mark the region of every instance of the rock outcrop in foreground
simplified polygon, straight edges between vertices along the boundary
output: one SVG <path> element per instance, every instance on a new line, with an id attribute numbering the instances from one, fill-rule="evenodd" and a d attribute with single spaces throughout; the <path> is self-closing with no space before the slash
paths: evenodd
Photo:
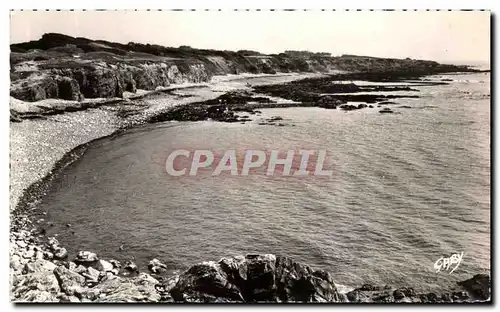
<path id="1" fill-rule="evenodd" d="M 313 270 L 309 266 L 293 261 L 290 257 L 268 255 L 252 255 L 223 258 L 218 262 L 205 262 L 193 266 L 179 277 L 177 283 L 169 292 L 175 302 L 268 302 L 353 303 L 442 303 L 484 301 L 489 300 L 490 292 L 490 279 L 488 275 L 478 274 L 468 280 L 458 283 L 464 289 L 437 293 L 416 293 L 413 288 L 406 287 L 397 289 L 389 286 L 375 286 L 366 284 L 345 294 L 339 292 L 331 274 L 323 270 Z"/>
<path id="2" fill-rule="evenodd" d="M 282 257 L 269 254 L 267 255 L 252 255 L 224 258 L 217 262 L 206 262 L 195 265 L 179 277 L 178 283 L 171 289 L 170 294 L 175 301 L 188 302 L 293 302 L 340 302 L 345 301 L 337 289 L 329 273 L 321 270 L 316 271 L 305 265 L 300 264 L 287 257 Z"/>
<path id="3" fill-rule="evenodd" d="M 54 237 L 47 243 L 37 245 L 30 232 L 23 230 L 12 234 L 11 239 L 10 273 L 11 277 L 11 299 L 16 302 L 153 302 L 178 303 L 203 302 L 217 303 L 238 302 L 282 302 L 353 303 L 366 302 L 389 303 L 395 302 L 432 303 L 488 301 L 490 296 L 490 279 L 488 275 L 477 275 L 470 279 L 460 283 L 461 291 L 444 291 L 439 294 L 434 293 L 418 294 L 411 288 L 395 288 L 365 285 L 346 294 L 339 293 L 333 275 L 323 270 L 315 270 L 306 265 L 295 262 L 291 258 L 269 254 L 240 256 L 224 258 L 217 262 L 212 261 L 196 264 L 183 273 L 166 278 L 163 274 L 167 267 L 157 259 L 153 259 L 148 267 L 152 274 L 140 272 L 135 264 L 130 261 L 122 265 L 119 261 L 101 259 L 94 253 L 87 251 L 79 252 L 74 261 L 67 261 L 67 254 L 60 252 L 62 248 Z"/>

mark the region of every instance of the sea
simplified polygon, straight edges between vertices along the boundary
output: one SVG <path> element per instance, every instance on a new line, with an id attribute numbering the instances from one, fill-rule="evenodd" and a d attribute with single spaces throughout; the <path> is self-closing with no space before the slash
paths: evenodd
<path id="1" fill-rule="evenodd" d="M 134 261 L 145 271 L 150 260 L 156 258 L 167 264 L 170 274 L 178 273 L 197 263 L 237 255 L 269 253 L 288 256 L 313 268 L 330 271 L 336 283 L 348 289 L 368 283 L 378 285 L 409 286 L 418 291 L 431 291 L 449 287 L 478 273 L 490 273 L 491 201 L 490 129 L 491 125 L 490 73 L 461 74 L 427 76 L 430 81 L 447 81 L 447 85 L 414 86 L 418 91 L 404 92 L 420 98 L 397 98 L 394 104 L 351 111 L 310 107 L 260 109 L 261 114 L 249 115 L 252 120 L 244 123 L 223 123 L 214 121 L 157 123 L 131 129 L 117 136 L 100 139 L 91 144 L 83 156 L 64 169 L 41 202 L 39 209 L 47 212 L 46 220 L 52 223 L 47 235 L 57 235 L 59 240 L 73 255 L 80 250 L 92 250 L 102 258 Z M 214 176 L 209 166 L 195 175 L 172 176 L 167 173 L 165 162 L 169 154 L 176 149 L 214 151 L 218 156 L 231 149 L 243 154 L 246 150 L 274 151 L 325 150 L 324 167 L 333 173 L 328 176 L 309 175 L 305 177 L 266 175 L 266 168 L 253 168 L 247 176 L 226 174 Z M 457 270 L 437 270 L 435 266 L 438 259 L 464 253 Z M 378 111 L 387 106 L 395 113 L 382 114 Z M 266 119 L 281 117 L 280 121 L 269 124 Z M 376 84 L 372 82 L 353 82 L 360 84 Z"/>

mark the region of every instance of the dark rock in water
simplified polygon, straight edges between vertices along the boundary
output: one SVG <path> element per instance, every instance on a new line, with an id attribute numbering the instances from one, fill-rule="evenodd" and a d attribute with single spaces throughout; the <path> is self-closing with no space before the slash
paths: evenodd
<path id="1" fill-rule="evenodd" d="M 368 284 L 366 284 L 361 287 L 353 290 L 347 293 L 346 296 L 349 302 L 358 303 L 370 303 L 374 302 L 381 303 L 403 302 L 408 303 L 438 303 L 461 302 L 472 302 L 466 292 L 444 292 L 439 294 L 434 292 L 417 294 L 413 288 L 408 287 L 404 287 L 396 289 L 392 289 L 388 286 L 375 286 Z M 489 281 L 489 277 L 487 275 L 480 277 L 471 279 L 463 282 L 459 282 L 459 285 L 469 284 L 473 287 L 479 285 L 484 286 L 487 277 Z M 477 296 L 476 299 L 487 300 L 489 297 L 489 288 L 488 292 Z M 484 289 L 483 287 L 479 287 L 479 289 Z"/>
<path id="2" fill-rule="evenodd" d="M 167 265 L 166 265 L 159 260 L 158 259 L 154 259 L 150 261 L 148 265 L 148 268 L 151 272 L 156 274 L 164 272 L 167 270 Z"/>
<path id="3" fill-rule="evenodd" d="M 148 122 L 155 122 L 172 120 L 183 121 L 198 121 L 210 119 L 217 121 L 228 122 L 236 122 L 239 120 L 232 110 L 229 110 L 228 106 L 224 104 L 207 106 L 208 105 L 203 105 L 199 106 L 192 104 L 184 105 L 178 106 L 164 113 L 156 115 L 150 118 Z"/>
<path id="4" fill-rule="evenodd" d="M 395 301 L 393 296 L 388 292 L 382 292 L 372 297 L 373 302 L 382 303 L 391 303 Z"/>
<path id="5" fill-rule="evenodd" d="M 369 107 L 369 108 L 373 108 L 374 106 L 370 104 Z"/>
<path id="6" fill-rule="evenodd" d="M 206 109 L 207 117 L 214 120 L 219 121 L 233 122 L 238 121 L 237 116 L 234 115 L 234 112 L 228 110 L 228 107 L 225 105 L 214 105 L 216 106 L 211 106 Z"/>
<path id="7" fill-rule="evenodd" d="M 327 272 L 322 270 L 314 271 L 308 266 L 294 262 L 291 258 L 285 257 L 277 257 L 276 263 L 277 291 L 278 297 L 280 301 L 287 302 L 289 301 L 294 302 L 340 302 L 340 296 L 332 279 L 331 275 Z"/>
<path id="8" fill-rule="evenodd" d="M 341 105 L 340 108 L 347 111 L 354 110 L 358 109 L 358 107 L 354 105 L 346 104 L 345 105 Z"/>
<path id="9" fill-rule="evenodd" d="M 273 255 L 247 255 L 242 268 L 247 270 L 246 274 L 247 278 L 243 286 L 243 294 L 246 301 L 275 301 L 276 297 L 276 282 L 275 278 L 276 264 L 276 257 Z"/>
<path id="10" fill-rule="evenodd" d="M 13 122 L 22 122 L 22 119 L 17 112 L 11 109 L 10 112 L 10 121 Z"/>
<path id="11" fill-rule="evenodd" d="M 96 254 L 89 251 L 80 251 L 77 255 L 74 263 L 86 265 L 91 265 L 97 262 L 99 259 Z"/>
<path id="12" fill-rule="evenodd" d="M 360 296 L 361 293 L 358 291 L 354 290 L 349 292 L 346 294 L 347 299 L 351 302 L 359 302 L 361 301 Z"/>
<path id="13" fill-rule="evenodd" d="M 233 284 L 229 282 L 227 274 L 221 270 L 219 265 L 214 262 L 207 262 L 190 267 L 189 270 L 179 277 L 179 280 L 175 286 L 171 289 L 170 294 L 175 301 L 196 302 L 216 302 L 218 297 L 224 301 L 243 301 L 243 298 L 238 288 Z"/>
<path id="14" fill-rule="evenodd" d="M 220 96 L 215 99 L 208 100 L 203 102 L 203 104 L 213 105 L 220 104 L 226 104 L 230 106 L 237 104 L 246 104 L 250 102 L 264 103 L 276 103 L 267 97 L 255 96 L 249 91 L 230 91 Z"/>
<path id="15" fill-rule="evenodd" d="M 208 107 L 206 110 L 208 114 L 212 115 L 216 115 L 221 114 L 228 110 L 227 106 L 225 105 L 215 105 Z"/>
<path id="16" fill-rule="evenodd" d="M 378 112 L 380 113 L 394 113 L 391 109 L 387 108 L 383 108 L 383 109 Z"/>
<path id="17" fill-rule="evenodd" d="M 342 109 L 347 111 L 361 109 L 368 107 L 368 105 L 363 103 L 356 105 L 350 104 L 346 104 L 339 106 Z M 372 105 L 369 106 L 373 107 Z"/>
<path id="18" fill-rule="evenodd" d="M 437 294 L 435 293 L 428 293 L 426 294 L 420 294 L 419 297 L 422 303 L 437 303 L 439 300 L 439 298 Z"/>
<path id="19" fill-rule="evenodd" d="M 337 108 L 339 104 L 335 103 L 319 103 L 318 106 L 319 107 L 327 109 L 335 109 Z"/>
<path id="20" fill-rule="evenodd" d="M 372 302 L 376 301 L 373 298 L 379 295 L 379 294 L 374 291 L 376 290 L 367 290 L 371 288 L 363 288 L 363 287 L 351 291 L 346 294 L 346 296 L 349 302 L 358 303 L 368 302 Z"/>
<path id="21" fill-rule="evenodd" d="M 404 298 L 405 296 L 405 294 L 400 290 L 398 289 L 394 291 L 393 294 L 394 299 L 399 300 Z"/>
<path id="22" fill-rule="evenodd" d="M 123 268 L 126 272 L 130 274 L 131 273 L 138 273 L 139 271 L 138 267 L 135 263 L 131 261 L 127 261 L 124 266 Z"/>
<path id="23" fill-rule="evenodd" d="M 283 118 L 279 116 L 274 116 L 271 118 L 266 120 L 270 122 L 283 120 Z"/>
<path id="24" fill-rule="evenodd" d="M 332 277 L 329 272 L 322 270 L 317 270 L 312 273 L 313 277 L 314 276 L 312 284 L 315 291 L 313 295 L 312 302 L 343 302 L 347 301 L 344 295 L 339 293 L 336 287 Z"/>
<path id="25" fill-rule="evenodd" d="M 380 286 L 374 286 L 370 284 L 365 284 L 361 287 L 357 289 L 363 291 L 377 291 L 382 289 L 382 287 Z"/>
<path id="26" fill-rule="evenodd" d="M 248 255 L 244 257 L 240 256 L 229 258 L 224 258 L 217 262 L 205 262 L 192 267 L 179 277 L 179 281 L 172 289 L 170 293 L 175 301 L 191 301 L 214 302 L 223 301 L 258 302 L 339 302 L 340 296 L 330 275 L 323 271 L 314 271 L 309 267 L 295 262 L 290 258 L 271 255 Z"/>
<path id="27" fill-rule="evenodd" d="M 251 119 L 247 116 L 241 116 L 239 117 L 239 121 L 241 121 L 243 123 L 247 121 L 251 121 Z"/>
<path id="28" fill-rule="evenodd" d="M 397 104 L 396 102 L 388 101 L 381 101 L 383 102 L 379 102 L 378 105 L 390 105 Z"/>
<path id="29" fill-rule="evenodd" d="M 393 293 L 393 295 L 396 300 L 398 300 L 402 299 L 406 297 L 414 297 L 416 294 L 413 288 L 408 288 L 404 287 L 406 288 L 402 288 L 396 289 Z"/>
<path id="30" fill-rule="evenodd" d="M 333 97 L 333 96 L 328 95 L 324 95 L 323 97 L 322 95 L 318 101 L 318 106 L 323 108 L 330 109 L 335 109 L 340 105 L 345 103 L 345 101 L 342 101 Z"/>
<path id="31" fill-rule="evenodd" d="M 325 78 L 313 78 L 294 81 L 284 84 L 258 86 L 253 89 L 257 92 L 262 93 L 291 100 L 295 102 L 308 103 L 315 103 L 310 106 L 316 106 L 328 108 L 333 108 L 339 104 L 350 102 L 357 102 L 374 103 L 388 99 L 399 98 L 419 98 L 415 95 L 391 95 L 369 94 L 356 94 L 356 92 L 365 91 L 369 92 L 376 91 L 395 91 L 399 90 L 412 91 L 419 91 L 406 87 L 358 86 L 354 84 L 337 83 L 333 83 L 336 78 L 346 79 L 346 77 L 327 77 Z"/>
<path id="32" fill-rule="evenodd" d="M 413 108 L 411 106 L 403 105 L 404 106 L 400 106 L 397 108 Z"/>
<path id="33" fill-rule="evenodd" d="M 460 282 L 456 283 L 461 286 L 470 293 L 470 295 L 476 298 L 483 300 L 487 300 L 490 296 L 490 279 L 489 275 L 483 274 L 477 274 L 470 279 Z"/>

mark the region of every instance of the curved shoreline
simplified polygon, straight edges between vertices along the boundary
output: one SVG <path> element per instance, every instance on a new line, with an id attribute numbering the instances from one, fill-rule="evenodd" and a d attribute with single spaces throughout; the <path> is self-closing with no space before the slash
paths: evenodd
<path id="1" fill-rule="evenodd" d="M 56 163 L 81 145 L 88 143 L 93 140 L 113 135 L 113 133 L 149 123 L 148 118 L 159 115 L 170 110 L 174 107 L 212 99 L 218 97 L 220 91 L 214 90 L 220 82 L 215 82 L 211 84 L 190 84 L 182 86 L 177 85 L 160 90 L 148 91 L 142 94 L 134 95 L 126 99 L 94 99 L 91 104 L 84 107 L 79 107 L 79 102 L 63 101 L 56 99 L 43 101 L 46 108 L 40 113 L 40 106 L 31 103 L 27 103 L 11 98 L 11 114 L 17 107 L 17 113 L 29 115 L 24 122 L 11 122 L 10 144 L 11 150 L 10 160 L 11 164 L 11 188 L 10 211 L 14 211 L 18 204 L 17 200 L 24 196 L 24 191 L 39 180 L 43 179 L 53 170 Z M 56 148 L 62 149 L 63 153 L 56 158 L 50 157 L 52 164 L 44 164 L 44 168 L 34 168 L 41 171 L 42 176 L 37 172 L 38 178 L 20 189 L 12 183 L 12 175 L 28 161 L 16 166 L 17 158 L 29 158 L 30 155 L 16 154 L 16 148 L 21 149 L 26 145 L 51 135 L 42 133 L 37 136 L 31 133 L 56 131 L 52 135 L 60 135 L 65 136 L 67 141 L 71 141 L 77 135 L 75 142 L 66 143 L 64 139 L 59 142 L 47 142 L 51 144 L 60 144 Z M 322 75 L 314 73 L 292 74 L 283 73 L 272 75 L 245 75 L 241 77 L 237 75 L 221 81 L 225 83 L 248 79 L 262 79 L 271 78 L 271 80 L 261 84 L 286 82 L 309 77 L 318 77 Z M 195 88 L 203 89 L 211 86 L 210 94 L 186 97 L 172 93 L 179 90 L 189 90 Z M 40 125 L 32 129 L 18 129 L 28 125 Z M 18 133 L 21 134 L 20 143 L 16 142 Z M 66 130 L 60 123 L 70 124 Z M 126 116 L 120 116 L 120 110 L 124 110 Z M 90 133 L 85 133 L 86 127 L 90 127 Z M 23 137 L 23 132 L 32 137 Z M 19 179 L 23 180 L 32 176 L 26 176 Z M 31 147 L 31 149 L 38 149 L 38 147 Z M 13 197 L 13 193 L 20 193 Z M 75 105 L 80 108 L 76 110 Z M 75 130 L 74 127 L 81 128 Z"/>
<path id="2" fill-rule="evenodd" d="M 129 128 L 122 128 L 124 129 L 119 129 L 112 133 L 89 141 L 81 144 L 68 151 L 64 156 L 55 163 L 49 173 L 39 180 L 31 184 L 28 188 L 24 189 L 22 194 L 16 206 L 10 213 L 15 216 L 24 212 L 27 212 L 31 205 L 35 203 L 43 197 L 50 186 L 54 178 L 55 178 L 68 166 L 80 158 L 91 145 L 101 140 L 114 137 L 121 134 Z M 11 226 L 12 228 L 12 221 Z"/>
<path id="3" fill-rule="evenodd" d="M 35 209 L 38 201 L 42 199 L 54 179 L 69 165 L 80 158 L 91 145 L 101 140 L 120 135 L 129 129 L 143 126 L 149 123 L 148 117 L 158 115 L 165 111 L 171 110 L 175 105 L 167 107 L 154 108 L 152 112 L 141 113 L 139 118 L 127 118 L 120 120 L 120 124 L 110 133 L 86 140 L 82 143 L 70 148 L 61 157 L 56 159 L 44 175 L 20 190 L 20 196 L 13 196 L 13 186 L 11 181 L 10 190 L 11 194 L 10 205 L 10 247 L 11 269 L 11 296 L 16 287 L 12 284 L 16 275 L 22 275 L 25 264 L 18 270 L 12 270 L 12 261 L 13 255 L 20 255 L 33 250 L 43 250 L 50 253 L 49 243 L 51 238 L 45 236 L 44 231 L 37 228 L 35 220 L 42 217 L 41 212 Z M 155 90 L 131 97 L 130 101 L 150 100 L 149 107 L 155 107 L 155 97 L 160 96 L 160 101 L 166 100 L 172 91 L 183 90 L 191 88 L 206 88 L 206 84 L 197 84 L 184 87 L 177 86 L 163 90 Z M 78 114 L 83 114 L 84 123 L 83 127 L 88 124 L 91 112 L 86 109 L 104 107 L 115 104 L 125 103 L 127 99 L 105 99 L 96 105 L 87 107 L 81 110 L 64 110 L 60 112 L 64 118 Z M 289 81 L 311 77 L 311 73 L 303 74 L 248 75 L 229 77 L 221 81 L 225 83 L 235 80 L 244 81 L 249 79 L 272 78 L 283 79 Z M 212 96 L 188 99 L 187 105 L 198 100 L 207 100 L 217 96 L 215 91 Z M 22 236 L 23 243 L 19 247 L 16 243 L 19 239 L 18 234 Z M 11 179 L 12 175 L 12 149 L 11 151 Z M 11 150 L 12 145 L 12 122 L 11 120 Z M 26 120 L 34 123 L 46 121 Z M 53 126 L 57 121 L 49 121 Z M 313 77 L 319 74 L 312 74 Z M 49 137 L 50 134 L 43 134 Z"/>
<path id="4" fill-rule="evenodd" d="M 36 202 L 43 196 L 53 179 L 69 165 L 82 156 L 89 146 L 100 140 L 116 136 L 121 134 L 132 127 L 137 127 L 145 123 L 141 123 L 131 124 L 120 127 L 110 134 L 96 138 L 84 143 L 80 144 L 64 154 L 62 158 L 56 161 L 48 173 L 41 179 L 29 185 L 28 188 L 24 189 L 18 203 L 11 212 L 12 216 L 11 225 L 11 246 L 12 244 L 12 235 L 24 227 L 30 224 L 30 218 L 37 216 L 36 212 L 31 209 Z M 34 231 L 31 236 L 27 238 L 28 241 L 33 239 L 33 245 L 43 245 L 47 243 L 45 240 L 49 239 L 42 234 Z M 43 252 L 50 250 L 50 246 L 38 247 L 34 246 L 35 254 L 40 248 Z M 128 276 L 119 282 L 121 283 L 130 283 Z M 142 276 L 140 279 L 141 283 L 146 279 L 151 281 L 148 276 Z M 65 263 L 57 260 L 53 262 L 57 266 Z M 134 277 L 130 278 L 135 281 L 138 277 L 133 273 Z M 469 300 L 470 297 L 459 299 Z M 35 262 L 42 259 L 35 258 Z M 357 291 L 365 291 L 362 288 Z M 179 276 L 173 278 L 178 280 Z M 166 282 L 171 283 L 172 279 Z M 162 112 L 157 112 L 158 116 Z M 176 285 L 171 285 L 172 289 Z M 77 298 L 81 301 L 83 298 Z M 161 282 L 157 281 L 156 285 Z M 168 111 L 172 110 L 169 107 Z M 30 226 L 33 226 L 33 221 Z"/>

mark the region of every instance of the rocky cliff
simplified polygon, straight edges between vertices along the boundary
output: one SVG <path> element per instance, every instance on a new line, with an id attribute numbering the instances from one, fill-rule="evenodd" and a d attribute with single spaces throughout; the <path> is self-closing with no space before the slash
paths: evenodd
<path id="1" fill-rule="evenodd" d="M 39 40 L 22 43 L 12 44 L 10 57 L 11 69 L 11 97 L 30 102 L 50 98 L 56 98 L 68 100 L 81 100 L 85 98 L 103 98 L 122 97 L 124 91 L 134 92 L 138 89 L 153 90 L 173 83 L 200 82 L 207 82 L 215 75 L 247 73 L 259 73 L 274 74 L 278 72 L 322 72 L 326 73 L 342 71 L 357 72 L 405 72 L 419 74 L 429 74 L 441 72 L 470 71 L 467 67 L 440 64 L 432 61 L 405 59 L 391 59 L 346 55 L 334 58 L 327 53 L 316 53 L 301 51 L 288 51 L 284 53 L 268 55 L 253 51 L 226 51 L 195 49 L 185 46 L 174 48 L 156 45 L 132 43 L 124 44 L 84 38 L 76 38 L 60 34 L 49 33 L 44 35 Z"/>

